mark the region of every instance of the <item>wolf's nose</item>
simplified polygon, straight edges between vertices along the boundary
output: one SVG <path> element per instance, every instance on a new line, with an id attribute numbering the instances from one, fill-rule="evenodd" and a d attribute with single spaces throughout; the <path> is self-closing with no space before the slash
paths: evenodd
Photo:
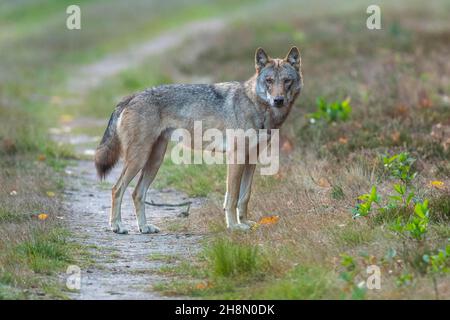
<path id="1" fill-rule="evenodd" d="M 276 106 L 280 106 L 283 105 L 284 101 L 284 97 L 280 96 L 279 97 L 275 97 L 274 99 L 274 103 Z"/>

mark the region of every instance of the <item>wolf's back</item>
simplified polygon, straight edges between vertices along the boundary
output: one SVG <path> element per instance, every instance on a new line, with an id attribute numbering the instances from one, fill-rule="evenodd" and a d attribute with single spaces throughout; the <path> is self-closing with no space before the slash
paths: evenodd
<path id="1" fill-rule="evenodd" d="M 114 111 L 111 116 L 109 122 L 102 139 L 99 145 L 96 150 L 95 157 L 95 164 L 98 176 L 103 180 L 106 176 L 112 169 L 115 165 L 119 159 L 121 154 L 121 146 L 119 138 L 117 134 L 117 122 L 120 115 L 128 104 L 136 95 L 130 95 L 125 98 L 119 103 Z"/>

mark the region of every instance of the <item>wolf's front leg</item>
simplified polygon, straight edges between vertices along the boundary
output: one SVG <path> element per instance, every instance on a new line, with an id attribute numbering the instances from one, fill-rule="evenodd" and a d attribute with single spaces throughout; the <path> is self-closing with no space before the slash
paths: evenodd
<path id="1" fill-rule="evenodd" d="M 244 169 L 244 165 L 240 164 L 229 164 L 227 168 L 227 184 L 225 197 L 224 204 L 224 208 L 227 227 L 232 230 L 248 230 L 250 227 L 247 225 L 239 222 L 236 209 L 238 201 L 240 185 L 241 180 Z"/>
<path id="2" fill-rule="evenodd" d="M 159 228 L 151 224 L 147 224 L 145 212 L 145 204 L 146 192 L 150 183 L 147 184 L 145 180 L 146 180 L 145 174 L 143 173 L 139 180 L 139 181 L 132 195 L 134 203 L 136 215 L 139 231 L 144 234 L 153 233 L 157 233 L 160 231 Z"/>
<path id="3" fill-rule="evenodd" d="M 237 207 L 239 218 L 239 222 L 247 225 L 251 227 L 257 224 L 256 222 L 249 220 L 247 214 L 248 207 L 248 203 L 250 199 L 252 182 L 254 173 L 257 164 L 246 164 L 243 173 L 241 181 L 240 186 L 239 198 Z"/>

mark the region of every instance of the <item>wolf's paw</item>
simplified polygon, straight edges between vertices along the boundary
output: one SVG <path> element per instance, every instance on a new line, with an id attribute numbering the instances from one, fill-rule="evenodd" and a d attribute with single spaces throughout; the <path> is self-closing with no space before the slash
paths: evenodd
<path id="1" fill-rule="evenodd" d="M 141 228 L 139 228 L 141 233 L 146 234 L 152 233 L 156 233 L 160 232 L 160 230 L 159 228 L 155 226 L 150 224 L 147 224 Z"/>
<path id="2" fill-rule="evenodd" d="M 247 225 L 251 228 L 252 228 L 256 227 L 257 223 L 255 221 L 247 220 L 241 220 L 241 223 Z"/>
<path id="3" fill-rule="evenodd" d="M 240 223 L 229 226 L 228 228 L 233 231 L 246 231 L 250 230 L 251 227 L 248 225 L 243 223 Z"/>
<path id="4" fill-rule="evenodd" d="M 125 228 L 119 223 L 116 223 L 111 226 L 111 230 L 115 233 L 120 234 L 128 234 L 128 230 Z"/>

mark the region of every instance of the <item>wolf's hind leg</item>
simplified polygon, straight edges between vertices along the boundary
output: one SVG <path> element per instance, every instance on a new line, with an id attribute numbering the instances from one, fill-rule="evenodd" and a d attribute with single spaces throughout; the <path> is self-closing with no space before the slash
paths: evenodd
<path id="1" fill-rule="evenodd" d="M 248 230 L 249 226 L 246 225 L 239 222 L 236 209 L 239 195 L 240 184 L 244 168 L 244 164 L 228 164 L 227 171 L 227 185 L 224 204 L 224 208 L 227 228 L 234 230 Z"/>
<path id="2" fill-rule="evenodd" d="M 118 180 L 112 189 L 112 204 L 111 209 L 110 222 L 111 230 L 116 233 L 120 234 L 124 234 L 128 233 L 128 230 L 122 226 L 121 215 L 121 206 L 124 193 L 127 187 L 131 181 L 136 175 L 141 168 L 141 165 L 136 162 L 129 165 L 125 165 L 121 174 Z"/>
<path id="3" fill-rule="evenodd" d="M 256 224 L 255 222 L 248 220 L 247 213 L 249 198 L 250 200 L 252 182 L 254 173 L 256 166 L 255 164 L 246 164 L 243 172 L 241 181 L 240 185 L 239 198 L 237 208 L 239 216 L 239 222 L 247 225 L 252 226 Z"/>
<path id="4" fill-rule="evenodd" d="M 163 161 L 168 142 L 168 138 L 163 135 L 161 135 L 154 144 L 149 157 L 143 169 L 137 185 L 132 194 L 133 198 L 138 226 L 141 233 L 156 233 L 160 231 L 157 227 L 151 224 L 147 224 L 145 212 L 145 202 L 147 190 L 154 179 Z"/>

